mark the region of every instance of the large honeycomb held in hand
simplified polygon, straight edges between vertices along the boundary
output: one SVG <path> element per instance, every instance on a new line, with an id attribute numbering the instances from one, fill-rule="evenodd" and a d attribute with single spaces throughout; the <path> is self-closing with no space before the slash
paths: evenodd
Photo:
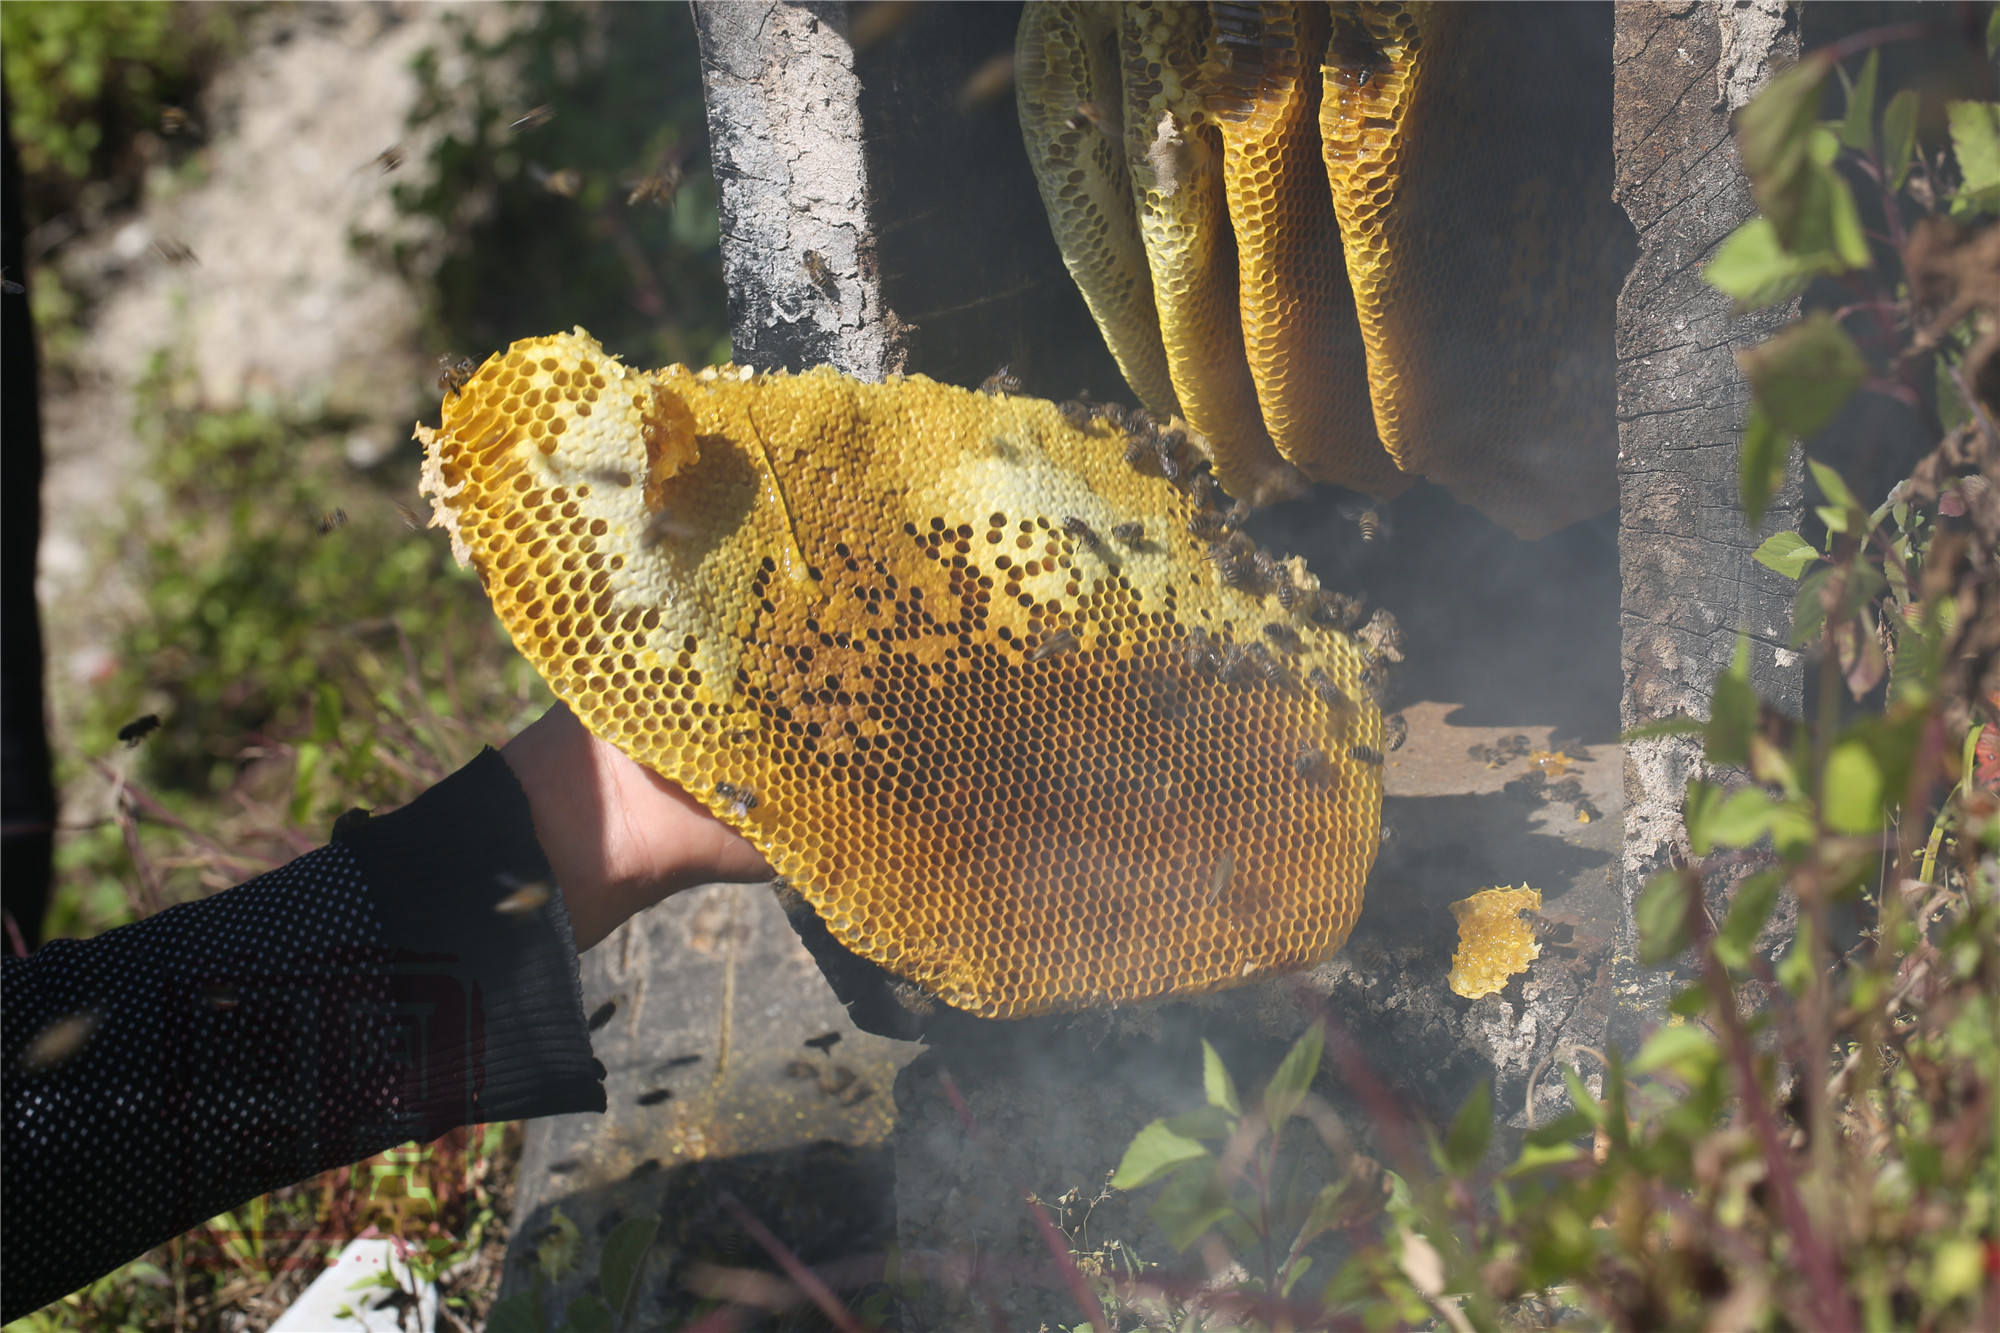
<path id="1" fill-rule="evenodd" d="M 419 430 L 435 512 L 523 652 L 591 730 L 677 783 L 756 844 L 849 948 L 975 1015 L 1012 1016 L 1217 988 L 1324 960 L 1350 932 L 1380 837 L 1382 716 L 1371 698 L 1380 664 L 1326 616 L 1328 604 L 1300 563 L 1274 561 L 1237 536 L 1215 537 L 1201 462 L 1178 432 L 1137 440 L 1044 402 L 956 390 L 919 378 L 869 386 L 824 369 L 797 375 L 626 369 L 580 331 L 515 343 L 445 401 L 441 427 Z"/>

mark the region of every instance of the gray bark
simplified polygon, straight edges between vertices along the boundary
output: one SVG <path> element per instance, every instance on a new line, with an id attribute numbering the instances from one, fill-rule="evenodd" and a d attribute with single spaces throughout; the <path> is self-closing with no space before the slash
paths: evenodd
<path id="1" fill-rule="evenodd" d="M 1723 240 L 1755 210 L 1730 134 L 1730 117 L 1773 71 L 1798 56 L 1798 33 L 1779 0 L 1705 0 L 1701 3 L 1637 3 L 1618 6 L 1615 39 L 1615 142 L 1617 195 L 1639 234 L 1639 257 L 1621 296 L 1618 328 L 1622 609 L 1623 721 L 1627 728 L 1676 714 L 1707 715 L 1714 677 L 1730 664 L 1739 630 L 1751 638 L 1753 679 L 1764 698 L 1795 712 L 1801 703 L 1803 664 L 1789 645 L 1792 584 L 1755 563 L 1751 554 L 1768 533 L 1798 527 L 1801 504 L 1797 457 L 1759 532 L 1746 528 L 1738 498 L 1738 454 L 1750 393 L 1733 355 L 1796 317 L 1796 304 L 1739 317 L 1700 274 Z M 1647 879 L 1686 847 L 1680 809 L 1686 782 L 1701 772 L 1700 744 L 1687 738 L 1635 742 L 1626 748 L 1625 844 L 1621 872 L 1628 958 L 1632 942 L 1631 905 Z M 1669 976 L 1630 968 L 1619 986 L 1625 1036 L 1656 1014 Z"/>

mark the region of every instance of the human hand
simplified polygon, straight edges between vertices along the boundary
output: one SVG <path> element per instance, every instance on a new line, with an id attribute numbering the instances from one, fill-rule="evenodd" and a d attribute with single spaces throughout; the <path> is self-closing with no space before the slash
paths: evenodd
<path id="1" fill-rule="evenodd" d="M 579 952 L 600 942 L 628 917 L 683 889 L 710 882 L 755 882 L 775 874 L 752 844 L 716 819 L 677 784 L 644 767 L 586 729 L 565 704 L 557 703 L 499 751 L 526 792 L 537 836 L 565 901 Z"/>

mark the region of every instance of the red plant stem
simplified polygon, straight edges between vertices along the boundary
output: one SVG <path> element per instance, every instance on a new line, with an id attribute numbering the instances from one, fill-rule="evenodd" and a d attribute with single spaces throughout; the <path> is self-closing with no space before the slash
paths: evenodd
<path id="1" fill-rule="evenodd" d="M 1798 1185 L 1772 1109 L 1766 1104 L 1749 1041 L 1733 1003 L 1729 976 L 1712 949 L 1712 935 L 1705 913 L 1695 911 L 1692 916 L 1698 956 L 1715 1002 L 1714 1009 L 1724 1028 L 1728 1053 L 1742 1087 L 1742 1096 L 1763 1150 L 1770 1179 L 1792 1238 L 1799 1267 L 1803 1270 L 1822 1333 L 1846 1333 L 1856 1327 L 1852 1311 L 1842 1296 L 1841 1276 L 1834 1258 L 1815 1230 L 1798 1191 Z M 1815 1124 L 1814 1133 L 1826 1133 L 1829 1127 Z"/>
<path id="2" fill-rule="evenodd" d="M 1100 1303 L 1077 1268 L 1060 1233 L 1031 1193 L 1009 1175 L 1009 1186 L 1024 1200 L 1049 1252 L 1079 1308 L 1084 1311 L 1096 1333 L 1112 1333 Z M 938 1078 L 968 1136 L 983 1147 L 989 1147 L 968 1106 L 949 1073 L 941 1070 Z"/>
<path id="3" fill-rule="evenodd" d="M 749 1211 L 733 1193 L 725 1191 L 719 1197 L 719 1203 L 774 1259 L 792 1282 L 804 1292 L 841 1333 L 864 1333 L 863 1328 L 820 1278 Z"/>

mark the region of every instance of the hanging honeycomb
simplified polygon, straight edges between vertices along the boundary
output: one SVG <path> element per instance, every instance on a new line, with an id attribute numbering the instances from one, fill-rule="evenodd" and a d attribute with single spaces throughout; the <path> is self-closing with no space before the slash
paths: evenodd
<path id="1" fill-rule="evenodd" d="M 1233 394 L 1247 372 L 1267 439 L 1307 476 L 1390 498 L 1421 474 L 1522 537 L 1533 539 L 1615 505 L 1614 309 L 1627 261 L 1624 224 L 1611 195 L 1609 28 L 1581 8 L 1434 4 L 1126 4 L 1118 48 L 1124 66 L 1125 150 L 1138 226 L 1153 276 L 1156 335 L 1188 419 L 1206 433 L 1225 477 L 1263 458 Z M 1090 20 L 1100 38 L 1107 9 L 1029 2 L 1021 29 L 1041 40 Z M 1051 223 L 1065 258 L 1116 221 L 1082 227 L 1050 205 Z M 1096 301 L 1091 310 L 1123 363 L 1147 333 L 1130 320 L 1115 325 Z M 1037 86 L 1021 85 L 1022 123 L 1031 158 L 1045 152 Z M 1234 279 L 1238 327 L 1225 330 L 1206 317 L 1214 292 Z M 1285 497 L 1285 488 L 1237 487 L 1254 504 Z M 1205 191 L 1219 174 L 1227 208 L 1213 208 Z"/>
<path id="2" fill-rule="evenodd" d="M 1504 887 L 1487 889 L 1450 905 L 1458 924 L 1459 942 L 1448 978 L 1449 989 L 1457 995 L 1474 999 L 1501 991 L 1512 976 L 1526 970 L 1541 948 L 1531 925 L 1520 918 L 1523 911 L 1539 911 L 1542 901 L 1540 893 L 1524 885 L 1518 889 Z"/>
<path id="3" fill-rule="evenodd" d="M 1297 562 L 1274 562 L 1240 538 L 1197 538 L 1210 494 L 1190 449 L 1164 477 L 1174 436 L 1138 440 L 1040 401 L 950 389 L 921 378 L 868 386 L 823 369 L 797 375 L 626 369 L 581 331 L 515 343 L 445 401 L 441 426 L 419 429 L 435 511 L 523 653 L 592 731 L 680 785 L 750 840 L 805 895 L 845 946 L 975 1015 L 1010 1016 L 1212 989 L 1307 965 L 1336 951 L 1353 925 L 1380 836 L 1382 717 L 1370 696 L 1380 664 L 1341 629 L 1319 622 L 1326 603 Z"/>

